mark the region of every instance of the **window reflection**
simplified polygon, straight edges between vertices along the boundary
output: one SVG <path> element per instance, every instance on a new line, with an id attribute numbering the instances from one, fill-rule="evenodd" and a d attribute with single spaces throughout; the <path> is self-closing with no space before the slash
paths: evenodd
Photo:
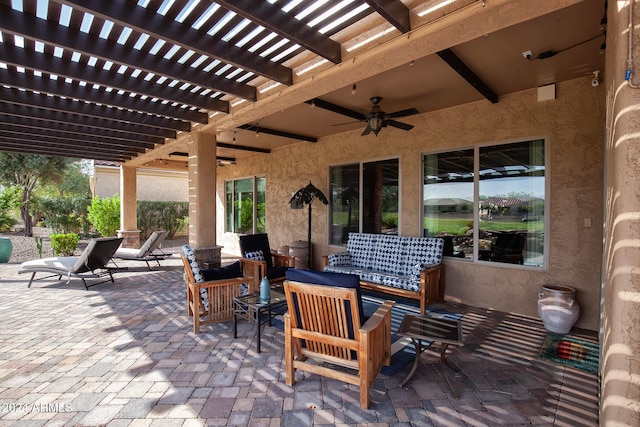
<path id="1" fill-rule="evenodd" d="M 425 236 L 437 236 L 445 239 L 445 256 L 473 259 L 475 249 L 478 259 L 484 261 L 518 264 L 540 267 L 544 266 L 545 172 L 544 139 L 477 148 L 478 164 L 474 163 L 474 149 L 424 155 L 424 217 L 423 232 Z M 476 224 L 478 242 L 474 247 L 474 235 Z M 477 201 L 474 195 L 475 184 L 478 190 Z M 474 213 L 474 206 L 477 206 L 477 219 Z M 477 170 L 477 178 L 473 172 Z"/>
<path id="2" fill-rule="evenodd" d="M 474 211 L 473 207 L 474 193 L 474 156 L 473 149 L 426 155 L 424 161 L 424 210 L 423 235 L 427 237 L 441 237 L 445 239 L 444 255 L 470 259 L 473 257 L 473 243 Z"/>
<path id="3" fill-rule="evenodd" d="M 226 231 L 241 234 L 248 234 L 264 232 L 266 223 L 265 214 L 266 188 L 266 180 L 263 176 L 254 178 L 248 178 L 229 181 L 225 183 L 226 194 L 225 199 L 225 223 Z"/>
<path id="4" fill-rule="evenodd" d="M 330 243 L 337 245 L 346 244 L 350 232 L 398 234 L 399 163 L 398 159 L 388 160 L 330 167 L 330 216 L 332 223 L 330 231 Z"/>

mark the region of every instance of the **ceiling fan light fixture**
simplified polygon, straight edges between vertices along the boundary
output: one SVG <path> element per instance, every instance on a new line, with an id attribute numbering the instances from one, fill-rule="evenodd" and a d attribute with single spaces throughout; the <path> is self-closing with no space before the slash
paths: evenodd
<path id="1" fill-rule="evenodd" d="M 383 125 L 383 118 L 378 116 L 379 115 L 374 115 L 368 119 L 368 124 L 372 132 L 377 136 L 381 129 Z"/>

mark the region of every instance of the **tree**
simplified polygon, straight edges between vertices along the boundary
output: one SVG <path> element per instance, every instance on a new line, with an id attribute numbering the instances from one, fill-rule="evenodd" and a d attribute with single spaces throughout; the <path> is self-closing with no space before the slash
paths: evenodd
<path id="1" fill-rule="evenodd" d="M 60 182 L 64 176 L 68 166 L 72 160 L 66 158 L 27 154 L 8 152 L 0 152 L 0 179 L 5 183 L 17 186 L 22 190 L 20 211 L 25 227 L 24 235 L 28 237 L 33 237 L 33 219 L 31 215 L 30 207 L 33 192 L 39 181 L 43 183 L 56 182 Z"/>

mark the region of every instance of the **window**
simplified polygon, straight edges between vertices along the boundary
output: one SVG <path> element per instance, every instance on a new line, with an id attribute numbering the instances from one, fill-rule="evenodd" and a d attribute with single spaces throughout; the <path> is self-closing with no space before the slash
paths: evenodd
<path id="1" fill-rule="evenodd" d="M 227 181 L 225 184 L 226 192 L 226 210 L 225 214 L 226 222 L 225 227 L 227 232 L 231 232 L 239 234 L 252 234 L 265 232 L 265 213 L 266 191 L 266 179 L 263 177 L 256 177 Z"/>
<path id="2" fill-rule="evenodd" d="M 398 234 L 399 180 L 399 163 L 398 159 L 380 161 L 331 167 L 329 172 L 330 180 L 330 216 L 332 223 L 330 230 L 330 244 L 340 245 L 346 244 L 349 232 L 354 232 Z"/>
<path id="3" fill-rule="evenodd" d="M 535 140 L 499 145 L 482 146 L 478 148 L 424 155 L 424 185 L 423 189 L 424 209 L 423 232 L 425 236 L 436 236 L 445 238 L 445 256 L 457 257 L 466 259 L 544 267 L 545 227 L 545 140 Z"/>

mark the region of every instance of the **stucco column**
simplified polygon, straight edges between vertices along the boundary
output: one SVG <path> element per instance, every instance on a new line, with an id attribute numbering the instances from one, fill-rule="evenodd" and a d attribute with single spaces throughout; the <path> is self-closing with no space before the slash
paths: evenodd
<path id="1" fill-rule="evenodd" d="M 196 254 L 198 261 L 211 267 L 220 265 L 220 255 L 221 247 L 216 245 L 216 147 L 217 143 L 215 134 L 194 132 L 188 144 L 189 166 L 189 241 Z"/>
<path id="2" fill-rule="evenodd" d="M 633 24 L 634 28 L 633 41 L 629 44 L 629 1 L 609 2 L 608 12 L 606 85 L 608 90 L 607 123 L 607 133 L 605 159 L 606 186 L 605 191 L 605 236 L 601 334 L 602 356 L 602 384 L 600 426 L 640 425 L 640 359 L 640 263 L 640 168 L 640 89 L 632 87 L 625 78 L 628 69 L 632 69 L 631 84 L 640 87 L 640 3 L 635 2 Z M 634 63 L 629 68 L 628 57 L 630 44 L 633 52 Z"/>
<path id="3" fill-rule="evenodd" d="M 140 230 L 137 229 L 137 171 L 135 167 L 120 165 L 120 230 L 118 230 L 118 236 L 124 239 L 122 245 L 123 247 L 140 248 Z"/>

